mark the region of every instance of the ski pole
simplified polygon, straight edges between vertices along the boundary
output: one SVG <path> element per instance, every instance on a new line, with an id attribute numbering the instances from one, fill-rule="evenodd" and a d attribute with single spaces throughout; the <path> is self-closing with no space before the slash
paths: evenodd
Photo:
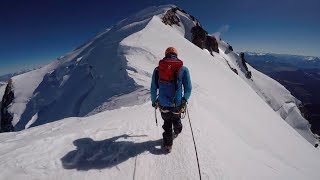
<path id="1" fill-rule="evenodd" d="M 157 100 L 158 102 L 158 95 L 159 97 L 158 93 L 156 97 L 156 102 L 154 107 L 155 109 L 155 114 L 156 126 L 158 126 L 157 117 L 156 111 L 158 106 Z"/>

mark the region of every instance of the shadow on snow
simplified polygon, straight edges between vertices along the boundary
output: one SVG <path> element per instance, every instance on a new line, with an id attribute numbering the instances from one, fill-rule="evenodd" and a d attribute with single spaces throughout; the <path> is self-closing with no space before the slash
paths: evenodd
<path id="1" fill-rule="evenodd" d="M 136 143 L 132 141 L 116 141 L 120 138 L 126 139 L 129 137 L 142 137 L 140 136 L 130 136 L 126 134 L 121 135 L 113 137 L 112 138 L 100 141 L 95 141 L 90 138 L 83 138 L 75 140 L 73 143 L 77 148 L 77 149 L 70 152 L 61 158 L 62 164 L 65 169 L 75 169 L 85 171 L 92 169 L 96 169 L 111 168 L 121 163 L 146 151 L 150 152 L 151 154 L 158 155 L 164 154 L 164 152 L 161 148 L 162 143 L 162 139 L 151 141 L 140 142 Z"/>

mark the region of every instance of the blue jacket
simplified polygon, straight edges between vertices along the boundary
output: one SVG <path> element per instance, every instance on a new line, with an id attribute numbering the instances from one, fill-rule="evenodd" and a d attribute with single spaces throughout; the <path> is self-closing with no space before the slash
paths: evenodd
<path id="1" fill-rule="evenodd" d="M 192 88 L 190 76 L 189 71 L 187 67 L 183 66 L 181 69 L 178 80 L 178 87 L 176 91 L 176 95 L 174 95 L 174 82 L 167 84 L 162 84 L 159 82 L 159 78 L 158 77 L 158 82 L 156 82 L 156 73 L 158 73 L 158 67 L 155 68 L 153 72 L 151 86 L 150 90 L 151 92 L 151 99 L 152 103 L 156 102 L 158 89 L 159 89 L 159 93 L 158 100 L 160 106 L 165 107 L 177 107 L 181 105 L 182 98 L 184 98 L 187 102 L 189 98 L 190 97 Z M 175 56 L 170 56 L 170 58 L 174 58 L 177 59 L 177 57 Z M 173 97 L 175 97 L 175 100 L 173 100 Z"/>

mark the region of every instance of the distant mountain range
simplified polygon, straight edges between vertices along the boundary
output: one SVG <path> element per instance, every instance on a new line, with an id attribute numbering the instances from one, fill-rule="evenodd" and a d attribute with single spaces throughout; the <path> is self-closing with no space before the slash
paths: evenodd
<path id="1" fill-rule="evenodd" d="M 30 69 L 23 69 L 16 72 L 3 75 L 0 76 L 0 82 L 5 82 L 9 80 L 10 78 L 18 75 L 23 74 L 27 72 L 28 72 L 41 68 L 40 65 L 39 67 L 35 67 Z M 1 83 L 0 85 L 1 87 Z"/>
<path id="2" fill-rule="evenodd" d="M 261 68 L 263 68 L 268 69 L 274 71 L 281 71 L 285 70 L 287 71 L 301 69 L 320 69 L 320 57 L 307 56 L 295 55 L 280 54 L 268 53 L 261 53 L 245 52 L 247 59 L 248 57 L 248 62 L 254 63 L 252 64 Z"/>
<path id="3" fill-rule="evenodd" d="M 245 52 L 245 58 L 248 63 L 256 69 L 271 77 L 279 82 L 284 86 L 297 98 L 302 102 L 305 108 L 304 113 L 306 117 L 312 125 L 312 129 L 314 133 L 320 134 L 320 68 L 320 57 L 290 55 L 267 53 L 259 53 Z"/>
<path id="4" fill-rule="evenodd" d="M 0 82 L 0 87 L 6 85 L 6 83 L 4 82 Z"/>

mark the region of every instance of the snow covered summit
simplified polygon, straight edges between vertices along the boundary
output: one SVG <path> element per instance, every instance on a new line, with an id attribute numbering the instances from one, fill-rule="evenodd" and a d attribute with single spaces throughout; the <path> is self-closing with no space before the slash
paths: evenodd
<path id="1" fill-rule="evenodd" d="M 166 12 L 175 7 L 170 5 L 145 9 L 115 25 L 72 52 L 41 69 L 17 76 L 12 79 L 12 90 L 16 96 L 6 110 L 13 115 L 12 123 L 16 130 L 28 129 L 17 132 L 0 134 L 0 175 L 0 179 L 147 179 L 199 179 L 198 170 L 188 119 L 183 120 L 184 131 L 174 142 L 172 154 L 165 155 L 161 150 L 161 126 L 155 127 L 154 111 L 149 100 L 149 90 L 152 71 L 164 55 L 164 51 L 169 45 L 178 48 L 179 57 L 189 69 L 194 89 L 188 107 L 195 135 L 199 157 L 200 171 L 203 179 L 320 179 L 317 169 L 320 158 L 319 150 L 315 148 L 287 123 L 282 119 L 280 115 L 297 117 L 290 112 L 297 112 L 293 101 L 284 101 L 292 96 L 286 90 L 277 93 L 278 85 L 249 66 L 253 79 L 247 79 L 237 54 L 228 50 L 228 45 L 217 37 L 219 46 L 219 53 L 209 52 L 198 47 L 191 43 L 191 29 L 200 22 L 181 10 L 175 10 L 175 15 L 179 19 L 178 24 L 167 25 L 162 22 Z M 278 115 L 264 100 L 275 107 L 284 102 L 288 104 Z M 301 123 L 300 130 L 311 137 L 305 124 Z M 237 69 L 238 75 L 231 69 Z"/>
<path id="2" fill-rule="evenodd" d="M 18 131 L 26 128 L 39 125 L 73 116 L 84 116 L 102 109 L 112 109 L 139 103 L 145 102 L 147 98 L 142 97 L 147 94 L 129 75 L 127 71 L 135 69 L 127 65 L 127 61 L 124 55 L 127 47 L 120 44 L 122 40 L 130 35 L 143 29 L 154 15 L 163 13 L 167 8 L 157 8 L 153 7 L 124 20 L 89 41 L 72 52 L 62 57 L 50 64 L 38 70 L 27 73 L 13 78 L 13 90 L 15 94 L 15 98 L 8 110 L 13 116 L 12 124 Z M 123 100 L 116 98 L 120 95 L 132 93 L 134 94 L 129 96 L 129 100 Z"/>

